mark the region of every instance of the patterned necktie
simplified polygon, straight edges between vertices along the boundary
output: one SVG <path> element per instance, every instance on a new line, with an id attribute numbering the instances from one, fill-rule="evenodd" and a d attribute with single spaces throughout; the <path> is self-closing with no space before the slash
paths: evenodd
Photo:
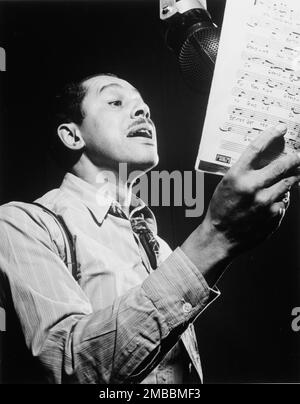
<path id="1" fill-rule="evenodd" d="M 143 216 L 131 218 L 130 220 L 133 231 L 138 235 L 141 243 L 148 257 L 151 266 L 153 270 L 157 269 L 158 263 L 157 265 L 158 260 L 159 250 L 159 244 L 150 228 L 149 227 L 146 221 Z"/>
<path id="2" fill-rule="evenodd" d="M 140 241 L 146 253 L 150 263 L 151 267 L 153 270 L 157 269 L 158 263 L 159 250 L 160 246 L 153 233 L 149 227 L 142 213 L 137 217 L 133 217 L 129 218 L 133 232 L 138 235 Z M 109 210 L 109 213 L 115 216 L 123 218 L 128 220 L 128 218 L 122 210 L 120 206 L 116 204 L 112 204 Z"/>

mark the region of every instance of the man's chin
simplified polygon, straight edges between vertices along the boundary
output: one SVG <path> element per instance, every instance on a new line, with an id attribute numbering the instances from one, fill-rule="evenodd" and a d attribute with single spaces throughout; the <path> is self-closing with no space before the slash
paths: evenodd
<path id="1" fill-rule="evenodd" d="M 141 171 L 146 172 L 156 167 L 159 161 L 159 158 L 156 154 L 156 156 L 150 159 L 141 160 L 128 163 L 128 168 L 129 166 L 130 171 Z"/>

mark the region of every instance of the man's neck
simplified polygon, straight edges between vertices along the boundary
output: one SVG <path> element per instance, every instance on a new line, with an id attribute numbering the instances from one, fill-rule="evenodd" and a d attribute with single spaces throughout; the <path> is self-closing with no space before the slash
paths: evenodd
<path id="1" fill-rule="evenodd" d="M 94 165 L 90 165 L 88 170 L 87 168 L 80 165 L 74 165 L 72 172 L 74 174 L 83 180 L 94 186 L 98 189 L 103 187 L 103 191 L 107 196 L 111 197 L 119 203 L 126 214 L 129 215 L 129 209 L 131 201 L 132 195 L 132 185 L 134 184 L 128 182 L 127 177 L 121 178 L 119 170 L 103 167 L 95 167 Z"/>

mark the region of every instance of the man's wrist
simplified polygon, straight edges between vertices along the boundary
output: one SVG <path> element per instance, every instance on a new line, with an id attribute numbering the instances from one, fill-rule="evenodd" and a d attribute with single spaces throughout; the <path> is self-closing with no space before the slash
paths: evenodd
<path id="1" fill-rule="evenodd" d="M 213 286 L 217 281 L 235 256 L 234 249 L 232 245 L 221 232 L 218 231 L 205 220 L 202 224 L 198 226 L 196 230 L 192 233 L 182 245 L 181 248 L 185 254 L 194 264 L 203 275 L 209 286 Z"/>

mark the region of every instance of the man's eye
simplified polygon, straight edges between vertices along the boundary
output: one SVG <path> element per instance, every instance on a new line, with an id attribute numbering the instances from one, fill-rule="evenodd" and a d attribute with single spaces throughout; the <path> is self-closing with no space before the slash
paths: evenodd
<path id="1" fill-rule="evenodd" d="M 117 100 L 109 102 L 109 105 L 117 106 L 121 106 L 122 105 L 122 101 L 120 100 Z"/>

